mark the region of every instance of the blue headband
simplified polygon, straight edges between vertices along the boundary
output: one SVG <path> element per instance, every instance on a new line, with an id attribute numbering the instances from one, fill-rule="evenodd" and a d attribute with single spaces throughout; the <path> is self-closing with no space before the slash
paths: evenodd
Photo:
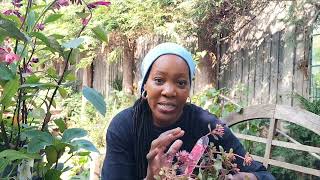
<path id="1" fill-rule="evenodd" d="M 192 56 L 190 52 L 183 47 L 177 44 L 168 42 L 169 43 L 163 43 L 158 45 L 149 51 L 143 60 L 141 65 L 142 77 L 142 81 L 140 85 L 141 94 L 144 90 L 143 86 L 147 80 L 147 74 L 153 63 L 161 56 L 167 54 L 171 54 L 176 55 L 182 58 L 187 64 L 189 68 L 190 86 L 195 73 L 195 64 L 192 58 Z"/>

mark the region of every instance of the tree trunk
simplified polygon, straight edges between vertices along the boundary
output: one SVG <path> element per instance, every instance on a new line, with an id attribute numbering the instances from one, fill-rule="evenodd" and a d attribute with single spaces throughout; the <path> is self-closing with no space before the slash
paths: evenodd
<path id="1" fill-rule="evenodd" d="M 125 38 L 124 41 L 124 49 L 123 68 L 123 73 L 122 88 L 126 93 L 133 94 L 133 73 L 134 59 L 135 41 L 131 39 Z"/>
<path id="2" fill-rule="evenodd" d="M 199 29 L 201 29 L 198 34 L 198 50 L 199 52 L 206 51 L 206 55 L 202 58 L 200 58 L 197 69 L 196 73 L 195 88 L 197 91 L 201 91 L 209 87 L 215 87 L 216 83 L 217 67 L 216 50 L 216 46 L 217 42 L 216 39 L 212 40 L 211 41 L 210 33 L 206 31 L 207 27 L 202 27 Z"/>

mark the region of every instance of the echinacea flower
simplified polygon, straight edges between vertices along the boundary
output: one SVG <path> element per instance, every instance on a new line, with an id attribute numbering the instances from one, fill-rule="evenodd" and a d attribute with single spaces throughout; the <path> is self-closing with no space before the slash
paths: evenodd
<path id="1" fill-rule="evenodd" d="M 108 6 L 112 3 L 111 2 L 103 1 L 95 1 L 97 2 L 90 3 L 86 6 L 90 9 L 96 8 L 98 6 Z"/>

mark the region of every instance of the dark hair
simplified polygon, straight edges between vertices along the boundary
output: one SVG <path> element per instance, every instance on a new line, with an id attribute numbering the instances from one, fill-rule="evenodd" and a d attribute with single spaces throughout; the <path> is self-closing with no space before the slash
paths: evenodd
<path id="1" fill-rule="evenodd" d="M 151 110 L 146 100 L 142 98 L 139 98 L 135 103 L 133 107 L 133 119 L 134 125 L 133 132 L 135 136 L 136 143 L 134 149 L 136 164 L 137 162 L 136 168 L 137 178 L 142 179 L 146 176 L 147 168 L 147 164 L 146 155 L 148 152 L 150 148 L 152 139 L 150 137 L 150 131 L 152 127 L 152 115 Z"/>

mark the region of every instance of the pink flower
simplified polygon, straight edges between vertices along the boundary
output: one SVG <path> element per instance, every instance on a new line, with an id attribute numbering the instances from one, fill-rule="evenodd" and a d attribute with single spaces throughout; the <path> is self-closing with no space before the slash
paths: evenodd
<path id="1" fill-rule="evenodd" d="M 21 58 L 19 56 L 13 53 L 9 53 L 5 55 L 5 62 L 8 62 L 6 63 L 11 64 L 15 61 L 19 60 Z"/>
<path id="2" fill-rule="evenodd" d="M 181 164 L 186 164 L 190 162 L 191 161 L 192 161 L 191 157 L 192 158 L 188 152 L 184 150 L 182 151 L 178 151 L 180 152 L 176 153 L 176 156 L 179 162 L 183 163 Z"/>
<path id="3" fill-rule="evenodd" d="M 20 18 L 21 17 L 21 13 L 17 10 L 6 10 L 2 13 L 7 16 L 8 16 L 13 14 Z"/>
<path id="4" fill-rule="evenodd" d="M 69 4 L 69 0 L 60 0 L 56 1 L 56 2 L 54 6 L 54 8 L 59 9 L 64 6 L 68 6 Z"/>
<path id="5" fill-rule="evenodd" d="M 13 10 L 6 10 L 2 13 L 7 16 L 11 15 Z"/>
<path id="6" fill-rule="evenodd" d="M 45 26 L 43 23 L 40 23 L 36 25 L 36 28 L 40 30 L 40 31 L 44 30 Z"/>
<path id="7" fill-rule="evenodd" d="M 22 5 L 22 0 L 13 0 L 12 3 L 14 6 L 20 8 Z"/>
<path id="8" fill-rule="evenodd" d="M 244 158 L 244 163 L 243 161 L 244 166 L 250 166 L 253 160 L 253 159 L 248 152 L 247 152 Z"/>
<path id="9" fill-rule="evenodd" d="M 9 49 L 7 50 L 3 48 L 0 48 L 0 61 L 5 62 L 8 64 L 12 64 L 14 62 L 19 60 L 20 58 L 19 56 L 15 54 L 10 52 L 11 50 Z"/>
<path id="10" fill-rule="evenodd" d="M 40 62 L 39 61 L 39 58 L 35 57 L 36 58 L 32 58 L 31 62 L 36 63 Z"/>
<path id="11" fill-rule="evenodd" d="M 68 6 L 69 4 L 69 0 L 58 0 L 58 3 L 62 6 Z"/>
<path id="12" fill-rule="evenodd" d="M 25 66 L 25 68 L 24 72 L 27 74 L 31 74 L 32 72 L 32 68 L 31 64 L 29 64 Z"/>
<path id="13" fill-rule="evenodd" d="M 101 1 L 95 1 L 97 2 L 90 3 L 86 6 L 90 9 L 96 8 L 98 6 L 108 6 L 112 3 L 111 2 Z"/>
<path id="14" fill-rule="evenodd" d="M 87 18 L 83 18 L 85 19 L 82 19 L 82 25 L 85 26 L 87 25 L 89 21 L 89 17 L 87 20 Z"/>

